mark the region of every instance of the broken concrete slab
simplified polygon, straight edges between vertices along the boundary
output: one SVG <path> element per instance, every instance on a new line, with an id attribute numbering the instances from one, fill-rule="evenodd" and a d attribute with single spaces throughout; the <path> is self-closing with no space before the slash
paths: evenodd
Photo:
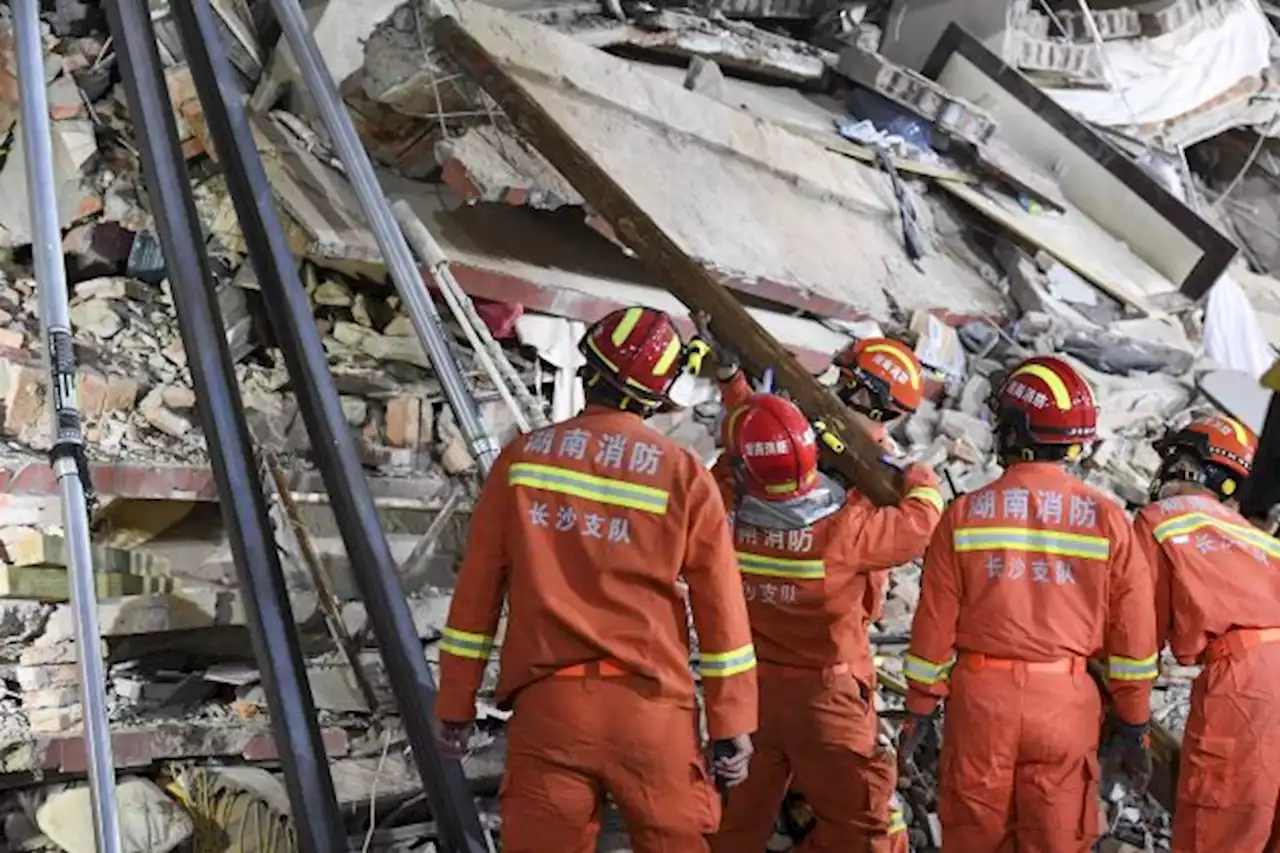
<path id="1" fill-rule="evenodd" d="M 813 45 L 759 28 L 747 23 L 700 15 L 677 9 L 660 9 L 641 15 L 634 25 L 609 31 L 602 37 L 594 33 L 582 33 L 578 39 L 590 44 L 598 44 L 607 37 L 610 45 L 619 44 L 668 56 L 695 58 L 715 62 L 719 67 L 787 84 L 818 88 L 824 80 L 828 67 L 835 63 L 835 55 Z"/>
<path id="2" fill-rule="evenodd" d="M 929 307 L 929 283 L 949 281 L 950 308 L 955 314 L 1000 313 L 997 294 L 973 273 L 940 254 L 925 259 L 923 274 L 910 266 L 899 245 L 896 207 L 884 196 L 876 172 L 792 132 L 686 90 L 550 30 L 472 4 L 463 6 L 462 22 L 507 71 L 641 207 L 653 214 L 681 248 L 732 282 L 737 289 L 794 305 L 800 290 L 880 316 L 888 310 L 884 289 L 906 308 Z M 690 204 L 690 197 L 708 200 L 708 204 Z"/>
<path id="3" fill-rule="evenodd" d="M 500 202 L 517 206 L 527 205 L 535 209 L 554 210 L 564 206 L 582 206 L 584 202 L 580 194 L 535 150 L 524 141 L 493 126 L 469 128 L 458 136 L 443 140 L 436 145 L 435 156 L 443 171 L 442 180 L 470 201 Z"/>
<path id="4" fill-rule="evenodd" d="M 67 228 L 102 209 L 102 200 L 92 189 L 82 183 L 81 168 L 98 151 L 93 123 L 86 120 L 54 121 L 52 128 L 54 178 L 60 226 Z M 0 226 L 5 246 L 22 246 L 31 244 L 30 221 L 26 206 L 25 148 L 20 134 L 14 138 L 8 156 L 0 170 L 0 197 L 17 203 L 0 205 Z"/>

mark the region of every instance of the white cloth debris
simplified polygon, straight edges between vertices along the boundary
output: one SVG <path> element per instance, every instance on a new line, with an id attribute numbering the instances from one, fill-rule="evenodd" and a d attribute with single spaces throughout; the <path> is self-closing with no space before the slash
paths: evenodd
<path id="1" fill-rule="evenodd" d="M 1230 273 L 1223 274 L 1209 292 L 1205 314 L 1203 337 L 1207 355 L 1219 364 L 1248 374 L 1258 378 L 1276 361 L 1276 353 L 1269 344 L 1256 313 L 1243 289 Z"/>
<path id="2" fill-rule="evenodd" d="M 1059 104 L 1085 121 L 1109 127 L 1153 124 L 1179 117 L 1218 97 L 1247 78 L 1257 75 L 1269 67 L 1273 33 L 1269 21 L 1254 2 L 1239 2 L 1224 16 L 1219 26 L 1185 27 L 1179 31 L 1148 39 L 1106 41 L 1103 68 L 1111 83 L 1110 88 L 1048 88 L 1044 90 Z"/>
<path id="3" fill-rule="evenodd" d="M 585 405 L 583 385 L 576 372 L 586 362 L 576 347 L 586 329 L 585 323 L 555 317 L 525 313 L 516 321 L 516 331 L 521 343 L 535 348 L 542 359 L 557 368 L 554 383 L 552 421 L 558 423 L 576 415 Z"/>

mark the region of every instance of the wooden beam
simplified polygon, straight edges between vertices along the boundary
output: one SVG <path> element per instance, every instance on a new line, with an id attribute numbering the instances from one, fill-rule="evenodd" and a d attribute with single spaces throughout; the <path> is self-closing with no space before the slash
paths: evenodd
<path id="1" fill-rule="evenodd" d="M 431 26 L 436 45 L 499 104 L 527 142 L 531 143 L 615 229 L 624 242 L 662 278 L 670 292 L 691 309 L 707 312 L 715 337 L 733 347 L 748 371 L 758 376 L 773 367 L 776 385 L 787 392 L 812 420 L 821 420 L 846 445 L 843 454 L 825 453 L 824 461 L 879 505 L 897 504 L 903 492 L 902 473 L 882 462 L 883 449 L 856 423 L 836 396 L 824 387 L 748 313 L 727 288 L 718 282 L 704 265 L 687 255 L 639 204 L 549 114 L 528 90 L 509 75 L 455 17 L 442 17 Z"/>

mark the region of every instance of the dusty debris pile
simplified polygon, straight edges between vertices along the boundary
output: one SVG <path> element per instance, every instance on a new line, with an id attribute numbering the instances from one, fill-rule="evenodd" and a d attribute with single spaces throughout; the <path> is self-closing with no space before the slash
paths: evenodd
<path id="1" fill-rule="evenodd" d="M 457 18 L 488 66 L 433 29 L 419 2 L 330 0 L 314 19 L 315 36 L 390 199 L 406 202 L 441 243 L 458 283 L 523 383 L 554 421 L 581 405 L 576 342 L 587 322 L 637 301 L 686 316 L 659 270 L 696 268 L 733 292 L 758 327 L 743 334 L 773 338 L 816 377 L 851 339 L 885 333 L 909 342 L 927 369 L 929 400 L 894 436 L 905 455 L 931 463 L 952 495 L 978 488 L 999 476 L 987 399 L 1012 364 L 1031 354 L 1065 354 L 1091 381 L 1100 401 L 1101 439 L 1079 474 L 1131 509 L 1143 504 L 1157 463 L 1151 440 L 1209 404 L 1197 383 L 1220 366 L 1248 370 L 1280 335 L 1273 241 L 1252 204 L 1274 180 L 1271 86 L 1256 56 L 1274 34 L 1255 4 L 1180 2 L 1154 12 L 1115 8 L 1084 20 L 1077 4 L 1011 2 L 1004 56 L 957 28 L 986 26 L 962 12 L 925 19 L 905 2 L 715 0 L 696 9 L 627 2 L 461 2 Z M 275 742 L 211 472 L 185 351 L 109 33 L 92 3 L 58 2 L 47 16 L 46 64 L 81 405 L 101 508 L 95 520 L 95 560 L 120 794 L 136 849 L 166 851 L 251 822 L 271 829 L 256 851 L 294 850 Z M 428 660 L 434 660 L 476 484 L 471 456 L 288 51 L 273 44 L 261 0 L 213 3 L 349 424 L 362 456 Z M 153 18 L 237 378 L 255 443 L 285 470 L 298 517 L 266 486 L 338 796 L 357 850 L 430 850 L 434 831 L 336 526 L 310 458 L 310 444 L 165 1 L 153 0 Z M 12 32 L 0 23 L 0 291 L 0 842 L 10 850 L 91 850 L 72 625 L 56 493 L 45 455 L 51 441 L 17 113 Z M 1126 50 L 1121 76 L 1192 30 L 1214 48 L 1186 62 L 1231 62 L 1243 81 L 1225 93 L 1193 87 L 1175 114 L 1129 94 L 1138 113 L 1117 113 L 1117 85 L 1108 64 Z M 873 636 L 887 743 L 901 712 L 901 668 L 921 585 L 919 564 L 895 569 Z M 1109 849 L 1167 849 L 1168 815 L 1155 803 L 1110 790 Z M 708 381 L 690 382 L 683 399 L 698 405 L 653 421 L 709 462 L 716 454 L 718 403 Z M 443 303 L 449 339 L 494 437 L 507 442 L 519 423 Z M 490 824 L 502 766 L 503 713 L 487 706 L 466 768 Z M 1155 719 L 1180 736 L 1195 668 L 1165 663 L 1154 703 Z M 325 589 L 302 558 L 302 537 L 321 558 Z M 329 623 L 320 595 L 338 600 L 342 630 Z M 613 821 L 600 849 L 628 849 Z M 782 822 L 770 850 L 791 849 Z M 914 815 L 917 843 L 931 831 Z M 351 635 L 350 655 L 332 639 Z"/>

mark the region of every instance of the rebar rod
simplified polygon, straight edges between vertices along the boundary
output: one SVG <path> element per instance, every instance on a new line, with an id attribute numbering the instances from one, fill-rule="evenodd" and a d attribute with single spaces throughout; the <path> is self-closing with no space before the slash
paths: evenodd
<path id="1" fill-rule="evenodd" d="M 500 450 L 481 419 L 473 394 L 450 349 L 441 325 L 441 317 L 423 282 L 403 234 L 398 227 L 386 197 L 335 84 L 328 71 L 298 0 L 269 0 L 301 72 L 380 249 L 398 293 L 456 417 L 459 427 L 483 475 L 487 475 Z"/>

